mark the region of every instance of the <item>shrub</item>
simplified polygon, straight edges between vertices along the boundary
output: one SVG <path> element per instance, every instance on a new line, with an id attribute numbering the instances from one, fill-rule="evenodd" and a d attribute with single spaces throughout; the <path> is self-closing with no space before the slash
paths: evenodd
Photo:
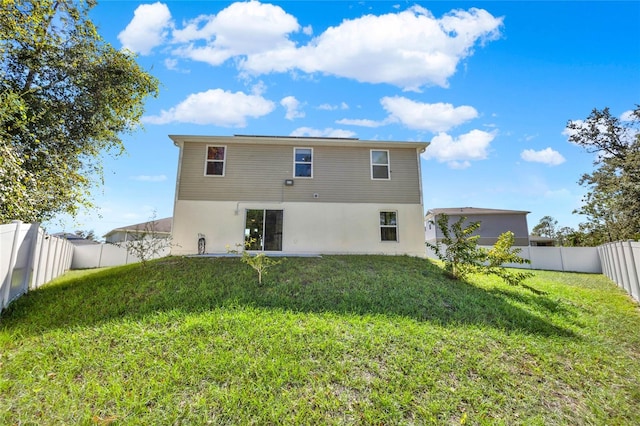
<path id="1" fill-rule="evenodd" d="M 508 270 L 503 265 L 508 263 L 515 264 L 521 264 L 530 263 L 530 261 L 519 256 L 521 249 L 511 249 L 515 239 L 513 232 L 508 231 L 500 235 L 497 241 L 491 249 L 485 249 L 478 247 L 477 241 L 480 236 L 472 233 L 480 228 L 480 221 L 472 222 L 463 228 L 466 217 L 462 217 L 457 221 L 449 226 L 449 215 L 443 214 L 438 217 L 437 224 L 443 235 L 442 241 L 435 244 L 427 243 L 426 244 L 444 264 L 445 273 L 452 278 L 461 280 L 471 273 L 479 273 L 487 275 L 496 275 L 511 285 L 519 285 L 524 280 L 532 276 L 530 272 Z"/>

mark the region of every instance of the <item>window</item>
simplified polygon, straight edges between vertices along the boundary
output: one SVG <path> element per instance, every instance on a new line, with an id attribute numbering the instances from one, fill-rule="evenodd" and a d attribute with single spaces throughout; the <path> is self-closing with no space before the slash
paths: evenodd
<path id="1" fill-rule="evenodd" d="M 294 177 L 302 177 L 313 178 L 313 148 L 294 148 Z"/>
<path id="2" fill-rule="evenodd" d="M 371 179 L 383 179 L 388 180 L 390 179 L 389 166 L 389 150 L 371 150 Z"/>
<path id="3" fill-rule="evenodd" d="M 207 152 L 205 166 L 205 175 L 210 176 L 224 176 L 225 170 L 226 147 L 222 146 L 207 146 Z"/>
<path id="4" fill-rule="evenodd" d="M 398 241 L 397 228 L 397 212 L 393 211 L 380 212 L 380 227 L 381 241 Z"/>

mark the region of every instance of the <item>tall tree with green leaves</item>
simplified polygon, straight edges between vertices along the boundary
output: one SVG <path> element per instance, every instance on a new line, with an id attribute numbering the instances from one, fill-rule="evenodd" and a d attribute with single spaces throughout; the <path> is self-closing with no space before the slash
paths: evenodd
<path id="1" fill-rule="evenodd" d="M 588 221 L 581 225 L 581 230 L 592 237 L 598 237 L 594 242 L 598 244 L 609 241 L 640 238 L 640 105 L 636 105 L 636 109 L 623 119 L 611 115 L 609 108 L 594 109 L 585 121 L 568 121 L 567 128 L 570 134 L 569 140 L 596 154 L 593 172 L 583 174 L 578 183 L 588 188 L 581 207 L 573 212 L 585 215 Z"/>
<path id="2" fill-rule="evenodd" d="M 104 153 L 120 154 L 125 150 L 120 136 L 134 131 L 140 124 L 145 99 L 158 93 L 158 81 L 139 66 L 132 54 L 119 51 L 103 40 L 88 15 L 96 0 L 0 0 L 0 223 L 16 219 L 28 222 L 48 220 L 58 213 L 75 214 L 81 206 L 92 207 L 90 190 L 102 180 L 102 157 Z"/>
<path id="3" fill-rule="evenodd" d="M 532 229 L 532 235 L 549 238 L 556 238 L 556 227 L 559 222 L 550 216 L 545 216 L 540 219 L 538 224 Z"/>

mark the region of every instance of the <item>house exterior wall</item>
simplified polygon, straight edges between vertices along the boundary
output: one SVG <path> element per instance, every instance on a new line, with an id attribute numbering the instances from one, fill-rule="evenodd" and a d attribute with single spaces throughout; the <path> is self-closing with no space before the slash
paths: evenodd
<path id="1" fill-rule="evenodd" d="M 177 195 L 178 200 L 224 201 L 305 202 L 313 200 L 315 195 L 324 202 L 351 203 L 421 203 L 420 175 L 417 164 L 419 160 L 416 149 L 389 149 L 391 180 L 372 180 L 370 170 L 370 149 L 387 149 L 379 146 L 346 147 L 326 146 L 313 146 L 313 178 L 294 178 L 293 173 L 293 148 L 307 146 L 305 141 L 293 141 L 297 145 L 226 144 L 225 176 L 205 176 L 204 171 L 207 145 L 225 145 L 225 140 L 213 142 L 192 142 L 184 143 Z M 294 179 L 294 186 L 284 186 L 285 179 Z"/>
<path id="2" fill-rule="evenodd" d="M 301 254 L 385 254 L 390 255 L 405 254 L 414 256 L 425 257 L 423 218 L 423 207 L 419 204 L 345 203 L 306 202 L 286 202 L 282 203 L 178 200 L 175 204 L 172 255 L 180 255 L 197 253 L 198 233 L 204 234 L 206 239 L 206 253 L 226 253 L 228 247 L 233 248 L 244 241 L 245 214 L 247 209 L 283 210 L 283 232 L 282 252 Z M 380 241 L 379 211 L 397 211 L 398 242 Z"/>
<path id="3" fill-rule="evenodd" d="M 125 231 L 116 231 L 105 237 L 105 241 L 108 243 L 115 243 L 124 242 L 127 236 Z"/>
<path id="4" fill-rule="evenodd" d="M 303 138 L 244 136 L 222 137 L 193 136 L 170 136 L 180 150 L 173 221 L 173 255 L 197 254 L 198 233 L 206 236 L 206 253 L 223 253 L 243 242 L 247 209 L 283 210 L 282 253 L 301 254 L 359 253 L 404 254 L 425 257 L 423 208 L 420 167 L 420 154 L 427 147 L 427 143 L 363 141 L 352 139 Z M 225 146 L 224 176 L 205 176 L 205 166 L 208 146 Z M 295 148 L 312 148 L 312 177 L 294 177 L 294 154 Z M 397 211 L 398 241 L 381 241 L 380 211 Z M 371 149 L 388 151 L 390 179 L 372 179 Z"/>
<path id="5" fill-rule="evenodd" d="M 480 214 L 476 215 L 472 214 L 457 215 L 449 214 L 449 224 L 454 223 L 463 216 L 467 218 L 463 226 L 467 226 L 470 222 L 481 221 L 480 228 L 473 235 L 479 235 L 478 244 L 492 246 L 497 240 L 500 235 L 505 232 L 510 231 L 514 233 L 514 246 L 529 246 L 528 227 L 525 214 Z M 433 218 L 433 224 L 426 223 L 426 238 L 427 242 L 435 243 L 435 241 L 440 241 L 443 237 L 441 230 L 437 226 L 437 218 Z"/>

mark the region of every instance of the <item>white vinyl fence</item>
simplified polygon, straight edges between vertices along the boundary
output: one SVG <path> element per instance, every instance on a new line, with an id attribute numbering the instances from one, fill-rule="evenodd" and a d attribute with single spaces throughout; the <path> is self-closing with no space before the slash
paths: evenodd
<path id="1" fill-rule="evenodd" d="M 9 224 L 0 225 L 0 312 L 4 309 L 9 303 L 30 290 L 37 288 L 67 271 L 71 265 L 73 253 L 73 247 L 67 240 L 49 236 L 40 228 L 38 223 L 26 224 L 19 221 L 15 221 Z"/>
<path id="2" fill-rule="evenodd" d="M 96 244 L 94 245 L 83 245 L 74 247 L 73 258 L 71 269 L 84 269 L 122 265 L 132 263 L 136 263 L 142 260 L 130 253 L 126 248 L 112 244 Z M 169 245 L 154 256 L 150 256 L 153 259 L 168 256 L 170 251 Z"/>
<path id="3" fill-rule="evenodd" d="M 547 270 L 571 272 L 598 273 L 602 273 L 602 268 L 597 247 L 544 247 L 526 246 L 524 247 L 513 247 L 522 249 L 518 256 L 530 260 L 531 264 L 511 264 L 506 266 L 517 268 L 540 270 Z M 432 258 L 437 258 L 431 249 L 427 248 L 427 257 Z M 491 246 L 480 246 L 486 248 L 491 248 Z"/>
<path id="4" fill-rule="evenodd" d="M 619 241 L 602 245 L 597 248 L 600 254 L 602 261 L 603 274 L 609 278 L 622 288 L 637 301 L 640 302 L 640 280 L 639 276 L 640 268 L 640 242 L 634 241 Z"/>

